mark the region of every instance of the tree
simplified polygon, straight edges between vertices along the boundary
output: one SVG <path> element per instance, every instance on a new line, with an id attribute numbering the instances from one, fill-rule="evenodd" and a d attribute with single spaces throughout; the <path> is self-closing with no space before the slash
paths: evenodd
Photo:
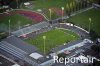
<path id="1" fill-rule="evenodd" d="M 73 6 L 72 1 L 69 5 L 70 9 L 70 13 L 72 13 L 73 9 Z"/>
<path id="2" fill-rule="evenodd" d="M 70 14 L 70 7 L 68 3 L 66 5 L 66 11 L 67 15 Z"/>
<path id="3" fill-rule="evenodd" d="M 73 8 L 73 12 L 76 11 L 76 6 L 75 1 L 72 2 Z"/>
<path id="4" fill-rule="evenodd" d="M 100 61 L 96 61 L 96 59 L 92 65 L 95 66 L 100 66 Z"/>
<path id="5" fill-rule="evenodd" d="M 0 34 L 0 41 L 8 36 L 8 33 L 7 33 L 3 31 L 1 31 Z"/>
<path id="6" fill-rule="evenodd" d="M 92 48 L 90 49 L 94 50 L 94 51 L 99 53 L 100 51 L 100 46 L 96 45 L 94 45 L 90 47 Z"/>
<path id="7" fill-rule="evenodd" d="M 94 30 L 90 30 L 90 33 L 89 34 L 91 38 L 91 40 L 94 40 L 98 38 L 99 36 Z"/>

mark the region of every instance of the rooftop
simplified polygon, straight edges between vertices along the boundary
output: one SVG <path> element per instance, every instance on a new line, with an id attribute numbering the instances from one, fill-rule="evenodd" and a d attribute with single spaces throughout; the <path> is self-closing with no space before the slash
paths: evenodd
<path id="1" fill-rule="evenodd" d="M 21 40 L 21 39 L 14 36 L 11 36 L 3 40 L 14 46 L 28 53 L 29 54 L 33 53 L 33 52 L 37 51 L 37 48 L 34 46 L 30 44 L 28 44 Z"/>
<path id="2" fill-rule="evenodd" d="M 35 53 L 30 54 L 29 56 L 37 60 L 38 59 L 42 57 L 44 57 L 40 54 L 35 52 Z"/>

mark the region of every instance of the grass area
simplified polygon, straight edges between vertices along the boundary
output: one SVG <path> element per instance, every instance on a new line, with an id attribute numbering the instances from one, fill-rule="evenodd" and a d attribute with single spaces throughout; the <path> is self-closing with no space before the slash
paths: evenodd
<path id="1" fill-rule="evenodd" d="M 88 31 L 89 25 L 89 16 L 92 20 L 91 25 L 91 29 L 93 29 L 96 33 L 100 35 L 100 10 L 94 9 L 90 9 L 92 10 L 89 10 L 85 12 L 81 13 L 69 18 L 68 20 L 74 23 L 75 24 L 87 29 Z"/>
<path id="2" fill-rule="evenodd" d="M 66 5 L 71 3 L 72 2 L 76 0 L 37 0 L 30 2 L 34 4 L 30 6 L 32 7 L 26 7 L 23 5 L 22 4 L 22 9 L 26 9 L 36 11 L 39 9 L 41 9 L 43 14 L 49 19 L 50 19 L 50 15 L 48 14 L 50 14 L 49 9 L 52 8 L 57 8 L 61 10 L 61 7 L 64 7 L 65 8 L 64 12 L 65 10 L 66 12 Z M 60 15 L 58 16 L 57 14 L 52 12 L 51 19 L 57 19 L 57 18 L 62 16 Z"/>
<path id="3" fill-rule="evenodd" d="M 61 8 L 62 7 L 66 7 L 66 4 L 71 2 L 75 0 L 35 0 L 34 2 L 33 0 L 34 7 L 33 8 L 34 10 L 39 9 L 47 9 L 52 7 L 56 7 Z M 24 5 L 23 7 L 25 8 Z"/>
<path id="4" fill-rule="evenodd" d="M 6 16 L 2 18 L 4 19 L 0 19 L 0 30 L 5 29 L 3 30 L 8 30 L 9 24 L 9 19 L 10 21 L 10 25 L 11 29 L 14 29 L 12 30 L 17 29 L 19 28 L 19 24 L 21 26 L 29 24 L 32 24 L 32 20 L 29 19 L 25 17 L 18 14 L 16 14 L 12 16 Z"/>
<path id="5" fill-rule="evenodd" d="M 35 37 L 36 38 L 31 38 L 24 40 L 30 44 L 32 44 L 39 48 L 39 50 L 43 52 L 44 44 L 43 36 L 46 36 L 45 44 L 46 48 L 46 53 L 48 53 L 51 49 L 60 45 L 64 45 L 62 44 L 67 43 L 74 40 L 78 39 L 80 37 L 78 35 L 70 31 L 62 29 L 56 29 L 49 31 L 41 34 Z"/>
<path id="6" fill-rule="evenodd" d="M 8 36 L 8 33 L 0 31 L 0 41 Z"/>
<path id="7" fill-rule="evenodd" d="M 75 0 L 39 0 L 35 1 L 36 6 L 34 7 L 36 8 L 44 8 L 57 7 L 62 8 L 60 7 L 65 7 L 67 3 L 74 1 Z"/>

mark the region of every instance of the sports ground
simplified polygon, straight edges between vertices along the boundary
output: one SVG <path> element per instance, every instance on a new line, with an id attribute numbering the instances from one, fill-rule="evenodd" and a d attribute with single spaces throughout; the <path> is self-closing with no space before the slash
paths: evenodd
<path id="1" fill-rule="evenodd" d="M 52 0 L 35 0 L 37 1 L 33 1 L 29 2 L 31 3 L 31 6 L 25 7 L 23 3 L 21 6 L 22 9 L 26 9 L 35 11 L 42 10 L 38 12 L 42 12 L 48 19 L 53 19 L 60 17 L 62 17 L 62 7 L 64 7 L 65 11 L 64 9 L 63 11 L 63 15 L 67 12 L 65 10 L 68 9 L 67 6 L 67 4 L 71 5 L 69 4 L 73 2 L 76 0 L 58 0 L 60 1 L 56 0 L 54 1 Z M 53 17 L 50 18 L 50 10 L 48 9 L 51 9 L 51 16 Z M 72 8 L 72 7 L 71 6 L 71 8 Z"/>
<path id="2" fill-rule="evenodd" d="M 50 19 L 49 10 L 50 8 L 53 11 L 51 17 L 51 19 L 55 19 L 59 17 L 61 17 L 61 7 L 64 7 L 66 11 L 66 6 L 67 2 L 69 4 L 74 0 L 37 0 L 33 2 L 34 4 L 32 8 L 33 9 L 31 9 L 24 7 L 23 6 L 23 9 L 27 9 L 26 10 L 22 10 L 21 11 L 22 7 L 20 10 L 16 10 L 9 12 L 11 13 L 5 14 L 0 15 L 0 30 L 9 30 L 8 26 L 9 27 L 10 25 L 10 29 L 13 30 L 20 29 L 18 28 L 25 27 L 27 25 L 32 25 L 40 22 L 45 21 L 45 19 L 43 15 L 39 14 L 38 9 L 41 9 L 47 18 Z M 70 31 L 66 30 L 54 29 L 56 30 L 53 30 L 43 33 L 39 35 L 34 38 L 30 38 L 25 41 L 33 45 L 34 45 L 39 48 L 39 50 L 43 52 L 43 48 L 44 44 L 43 36 L 46 36 L 45 45 L 46 43 L 46 52 L 48 53 L 52 48 L 56 47 L 65 43 L 67 43 L 74 40 L 76 40 L 80 37 L 78 35 Z M 84 27 L 87 31 L 89 27 L 89 18 L 93 19 L 92 20 L 91 24 L 90 22 L 91 27 L 95 32 L 96 30 L 96 33 L 100 35 L 100 28 L 99 30 L 100 24 L 99 25 L 100 19 L 100 10 L 96 9 L 93 9 L 86 11 L 82 13 L 76 14 L 78 15 L 73 16 L 68 19 L 66 19 L 70 22 L 82 27 L 83 29 Z M 10 24 L 9 26 L 9 22 L 10 20 Z M 36 12 L 33 12 L 34 11 Z"/>
<path id="3" fill-rule="evenodd" d="M 62 7 L 66 7 L 66 4 L 68 4 L 74 1 L 75 0 L 54 0 L 56 1 L 52 0 L 37 0 L 35 1 L 31 1 L 31 5 L 33 3 L 34 4 L 33 7 L 29 8 L 28 8 L 24 6 L 23 5 L 24 10 L 26 8 L 27 9 L 31 9 L 35 10 L 40 9 L 48 9 L 52 7 L 56 7 L 61 8 Z"/>
<path id="4" fill-rule="evenodd" d="M 45 20 L 43 16 L 40 14 L 35 12 L 24 10 L 14 10 L 5 14 L 1 14 L 0 17 L 0 29 L 3 30 L 1 29 L 8 30 L 9 26 L 11 30 L 18 30 L 20 28 L 24 27 L 28 25 L 32 25 L 43 21 Z"/>
<path id="5" fill-rule="evenodd" d="M 39 48 L 39 50 L 43 52 L 44 46 L 44 41 L 43 36 L 46 36 L 45 43 L 46 53 L 50 52 L 51 49 L 61 45 L 65 45 L 64 44 L 69 42 L 75 40 L 79 39 L 79 36 L 75 33 L 71 31 L 62 29 L 55 29 L 51 30 L 47 32 L 43 33 L 39 35 L 34 38 L 31 38 L 24 40 L 30 44 L 32 44 Z"/>
<path id="6" fill-rule="evenodd" d="M 100 37 L 100 28 L 99 30 L 100 26 L 100 10 L 96 9 L 91 9 L 85 12 L 81 13 L 69 18 L 68 20 L 73 23 L 77 25 L 82 27 L 83 28 L 87 30 L 89 29 L 89 21 L 90 23 L 89 18 L 91 18 L 91 22 L 90 25 L 92 30 L 94 30 Z"/>
<path id="7" fill-rule="evenodd" d="M 60 45 L 62 45 L 67 42 L 74 41 L 72 40 L 77 40 L 79 38 L 77 34 L 71 32 L 66 30 L 67 31 L 63 30 L 57 30 L 59 29 L 55 30 L 52 30 L 48 32 L 41 34 L 35 38 L 26 40 L 27 42 L 34 45 L 39 48 L 39 50 L 43 52 L 44 41 L 43 38 L 44 34 L 46 37 L 46 44 L 45 42 L 46 46 L 46 52 L 48 53 L 51 49 L 56 47 Z M 92 29 L 95 31 L 96 31 L 97 34 L 100 35 L 100 29 L 99 31 L 100 24 L 99 23 L 100 19 L 99 21 L 100 17 L 99 19 L 100 15 L 100 10 L 96 9 L 91 9 L 82 13 L 76 14 L 78 15 L 73 16 L 66 20 L 68 20 L 68 21 L 73 23 L 81 27 L 86 29 L 87 31 L 89 27 L 89 18 L 93 19 L 92 20 L 91 24 L 90 22 L 91 28 Z"/>

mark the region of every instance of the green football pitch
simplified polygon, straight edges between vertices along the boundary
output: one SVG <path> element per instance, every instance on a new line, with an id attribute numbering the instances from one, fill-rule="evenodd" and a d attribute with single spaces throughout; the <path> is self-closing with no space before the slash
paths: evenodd
<path id="1" fill-rule="evenodd" d="M 0 20 L 0 30 L 9 30 L 9 23 L 10 25 L 11 30 L 13 30 L 20 29 L 18 28 L 28 24 L 32 24 L 33 23 L 32 20 L 29 19 L 25 17 L 18 14 L 14 14 L 16 15 L 9 16 L 5 16 L 1 19 Z M 10 19 L 10 24 L 9 22 Z"/>
<path id="2" fill-rule="evenodd" d="M 56 47 L 60 45 L 64 45 L 64 43 L 67 43 L 74 40 L 77 40 L 79 37 L 77 34 L 71 31 L 62 29 L 56 29 L 49 31 L 41 34 L 35 37 L 36 38 L 31 38 L 24 40 L 30 44 L 34 45 L 35 46 L 41 51 L 43 52 L 44 45 L 44 41 L 43 36 L 46 36 L 45 42 L 45 46 L 46 52 L 47 54 L 51 49 Z"/>
<path id="3" fill-rule="evenodd" d="M 85 12 L 81 13 L 69 18 L 68 21 L 69 21 L 84 28 L 88 30 L 89 28 L 89 21 L 90 23 L 89 18 L 91 18 L 91 22 L 90 25 L 91 29 L 95 31 L 99 36 L 100 34 L 100 10 L 98 9 L 91 9 Z"/>

